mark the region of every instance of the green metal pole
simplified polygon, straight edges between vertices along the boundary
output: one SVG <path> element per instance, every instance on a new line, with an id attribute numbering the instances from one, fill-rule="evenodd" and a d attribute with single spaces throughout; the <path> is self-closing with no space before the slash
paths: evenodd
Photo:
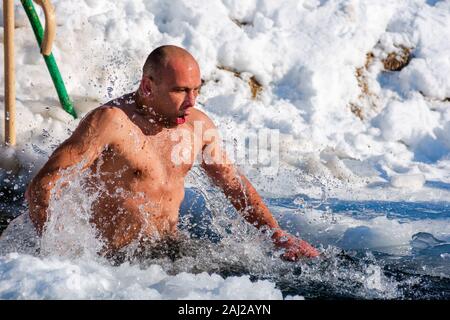
<path id="1" fill-rule="evenodd" d="M 50 74 L 58 95 L 61 104 L 64 110 L 70 114 L 75 118 L 77 118 L 77 116 L 73 106 L 73 104 L 69 97 L 67 92 L 62 78 L 55 60 L 52 53 L 48 56 L 43 55 L 46 64 Z M 44 31 L 39 18 L 35 10 L 32 0 L 21 0 L 21 2 L 29 19 L 34 33 L 38 43 L 40 48 L 41 47 L 44 35 Z"/>

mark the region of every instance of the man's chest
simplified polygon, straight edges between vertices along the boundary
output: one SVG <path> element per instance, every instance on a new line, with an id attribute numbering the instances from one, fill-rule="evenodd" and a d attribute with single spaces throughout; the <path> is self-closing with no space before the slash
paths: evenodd
<path id="1" fill-rule="evenodd" d="M 110 165 L 117 168 L 111 170 L 120 170 L 122 166 L 127 171 L 131 170 L 142 179 L 149 178 L 153 179 L 156 177 L 163 180 L 178 177 L 184 177 L 191 168 L 201 151 L 202 145 L 191 131 L 187 130 L 165 130 L 157 134 L 148 136 L 137 132 L 130 131 L 124 139 L 118 143 L 111 145 L 106 151 L 105 159 L 107 159 Z"/>

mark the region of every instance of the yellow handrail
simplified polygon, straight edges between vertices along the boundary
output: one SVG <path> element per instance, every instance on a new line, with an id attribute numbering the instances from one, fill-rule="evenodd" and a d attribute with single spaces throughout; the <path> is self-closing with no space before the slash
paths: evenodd
<path id="1" fill-rule="evenodd" d="M 45 31 L 43 40 L 41 48 L 41 53 L 46 56 L 49 56 L 51 53 L 52 45 L 56 35 L 56 21 L 54 8 L 49 0 L 33 0 L 37 5 L 41 6 L 44 12 L 45 18 Z"/>
<path id="2" fill-rule="evenodd" d="M 4 28 L 4 56 L 5 70 L 4 68 L 5 76 L 5 144 L 12 146 L 16 145 L 15 120 L 15 68 L 14 45 L 14 0 L 3 0 Z"/>

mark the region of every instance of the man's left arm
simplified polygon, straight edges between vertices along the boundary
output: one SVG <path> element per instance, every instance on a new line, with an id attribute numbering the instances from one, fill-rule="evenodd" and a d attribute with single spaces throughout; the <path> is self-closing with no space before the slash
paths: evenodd
<path id="1" fill-rule="evenodd" d="M 275 245 L 279 248 L 284 248 L 285 252 L 282 257 L 288 260 L 297 260 L 300 256 L 313 257 L 319 256 L 317 250 L 306 242 L 291 235 L 281 229 L 278 223 L 264 203 L 261 197 L 245 176 L 239 172 L 235 166 L 229 161 L 223 149 L 221 148 L 217 131 L 212 123 L 206 131 L 203 148 L 203 157 L 202 166 L 208 175 L 213 181 L 217 185 L 223 190 L 226 196 L 237 210 L 248 222 L 259 228 L 266 227 L 272 234 L 272 239 Z"/>

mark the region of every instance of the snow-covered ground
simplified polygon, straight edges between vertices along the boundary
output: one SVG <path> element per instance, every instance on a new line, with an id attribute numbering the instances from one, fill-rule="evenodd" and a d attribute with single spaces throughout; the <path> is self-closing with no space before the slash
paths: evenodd
<path id="1" fill-rule="evenodd" d="M 248 134 L 263 129 L 279 130 L 279 166 L 275 175 L 261 174 L 261 170 L 246 163 L 238 164 L 262 194 L 273 197 L 305 194 L 314 198 L 322 197 L 361 200 L 448 201 L 450 195 L 450 0 L 284 0 L 224 0 L 194 1 L 126 0 L 117 1 L 101 0 L 63 1 L 53 0 L 57 17 L 57 34 L 53 52 L 79 117 L 112 98 L 136 89 L 140 79 L 142 66 L 150 51 L 162 44 L 174 44 L 184 47 L 196 57 L 201 67 L 204 84 L 197 106 L 211 116 L 228 144 L 241 143 Z M 169 276 L 155 266 L 143 273 L 133 267 L 123 271 L 89 262 L 77 263 L 65 260 L 50 260 L 15 253 L 0 257 L 0 298 L 76 297 L 225 298 L 235 283 L 233 278 L 193 274 Z M 68 136 L 78 123 L 62 110 L 24 11 L 18 1 L 16 7 L 17 147 L 0 149 L 0 180 L 21 191 L 30 177 L 40 168 L 54 148 Z M 383 217 L 364 223 L 378 230 L 376 245 L 387 245 L 382 239 L 383 233 L 389 244 L 405 243 L 414 232 L 425 231 L 448 237 L 448 220 L 403 225 Z M 243 298 L 281 298 L 281 293 L 268 282 L 252 282 L 241 277 Z M 76 292 L 65 291 L 65 285 L 73 280 L 72 274 L 82 280 Z M 343 228 L 358 227 L 359 222 L 344 217 Z M 4 95 L 0 95 L 0 120 L 3 124 Z M 136 289 L 128 277 L 136 277 L 143 280 Z M 17 289 L 21 276 L 27 279 L 26 288 Z M 185 294 L 182 286 L 199 285 Z M 90 280 L 89 272 L 95 275 L 95 280 Z M 394 230 L 400 230 L 397 239 Z"/>
<path id="2" fill-rule="evenodd" d="M 79 116 L 114 97 L 135 90 L 140 79 L 143 62 L 150 51 L 161 44 L 175 44 L 187 48 L 199 61 L 205 82 L 198 106 L 212 117 L 226 140 L 241 139 L 251 130 L 266 128 L 280 130 L 280 154 L 281 168 L 270 184 L 257 173 L 251 175 L 261 190 L 268 189 L 277 194 L 296 193 L 302 190 L 305 175 L 326 177 L 328 181 L 335 180 L 353 188 L 369 187 L 369 193 L 352 193 L 353 197 L 380 198 L 386 197 L 444 199 L 449 196 L 450 104 L 450 57 L 450 1 L 423 1 L 415 0 L 393 1 L 251 1 L 107 1 L 54 1 L 57 17 L 57 36 L 53 51 Z M 16 41 L 18 140 L 16 156 L 23 165 L 34 161 L 37 169 L 57 143 L 65 139 L 77 123 L 59 107 L 54 89 L 23 9 L 16 3 Z M 398 71 L 387 71 L 383 63 L 397 53 L 397 61 L 408 60 L 407 66 Z M 254 99 L 248 82 L 252 77 L 262 86 Z M 339 187 L 335 190 L 340 197 L 351 197 Z M 2 149 L 2 162 L 9 153 Z M 249 165 L 240 164 L 250 174 Z M 37 148 L 47 154 L 36 153 Z"/>

